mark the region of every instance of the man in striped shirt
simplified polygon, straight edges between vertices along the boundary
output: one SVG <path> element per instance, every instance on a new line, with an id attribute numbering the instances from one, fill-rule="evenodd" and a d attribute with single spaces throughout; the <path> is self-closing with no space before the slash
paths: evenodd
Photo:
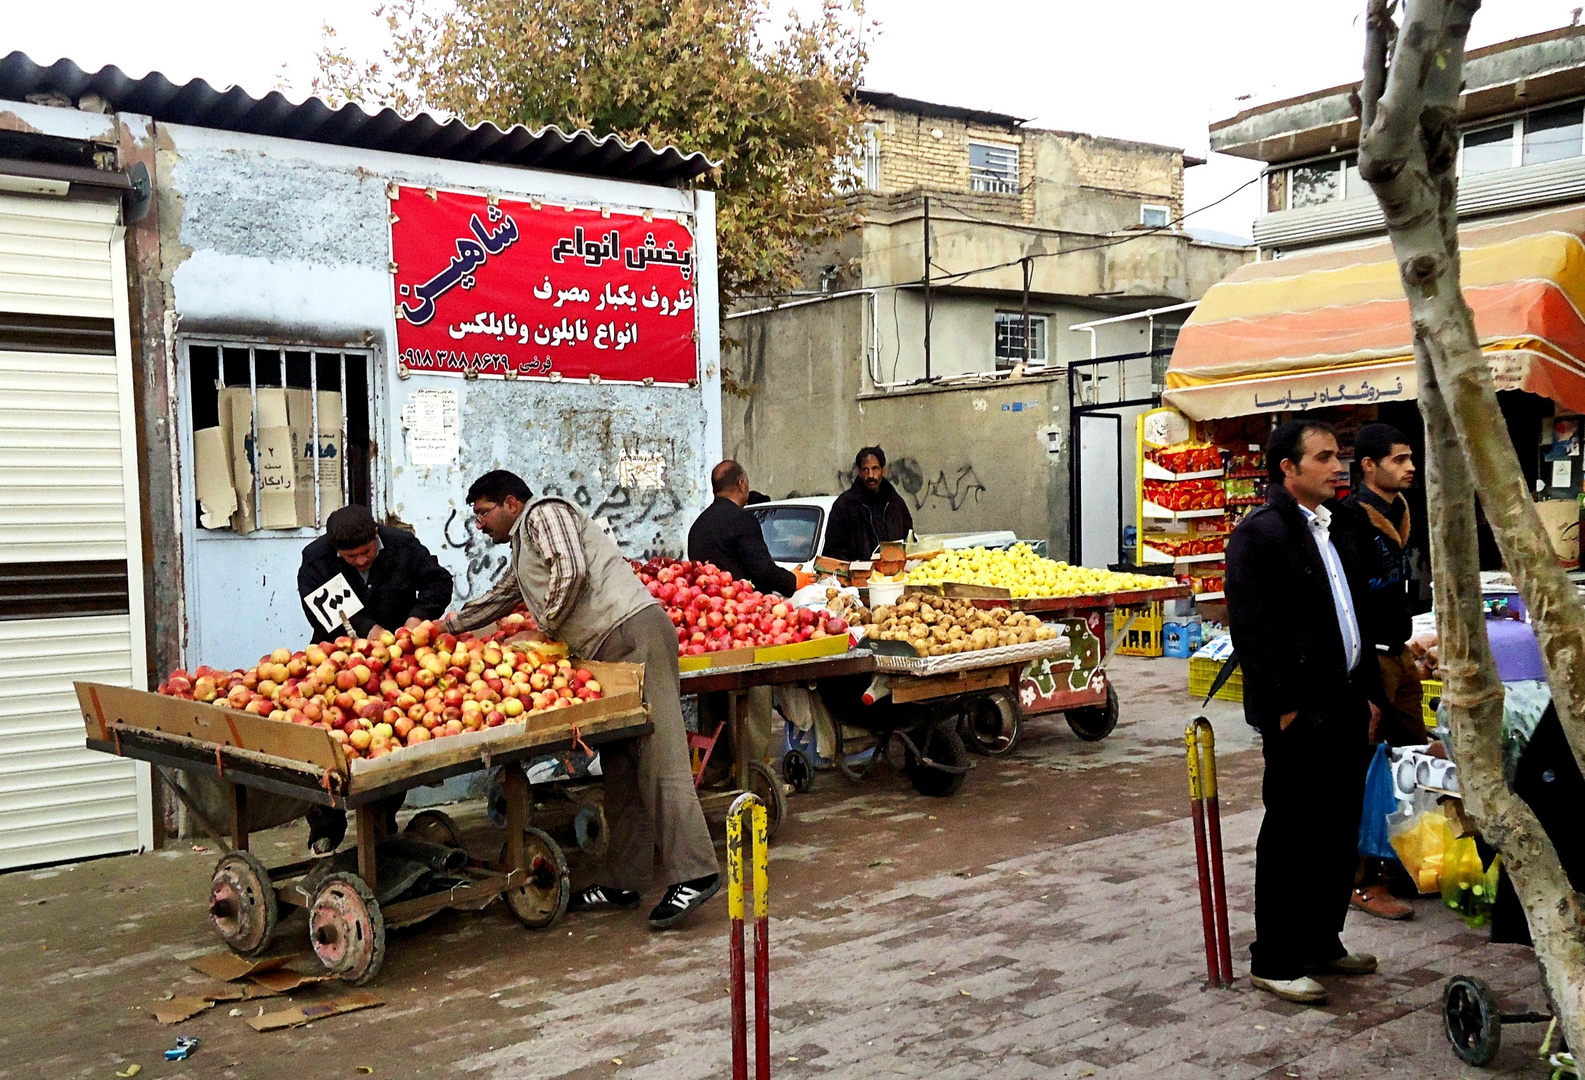
<path id="1" fill-rule="evenodd" d="M 574 656 L 602 661 L 642 663 L 653 733 L 625 744 L 606 745 L 601 752 L 609 842 L 602 880 L 575 893 L 568 910 L 636 906 L 653 873 L 656 848 L 668 888 L 648 919 L 653 929 L 674 927 L 720 888 L 714 846 L 694 789 L 681 705 L 675 630 L 663 608 L 647 591 L 608 535 L 573 504 L 556 497 L 533 499 L 527 484 L 514 473 L 497 469 L 477 479 L 466 494 L 478 527 L 496 542 L 512 545 L 509 569 L 492 589 L 443 621 L 452 633 L 478 629 L 510 613 L 522 601 L 548 637 L 565 642 Z"/>

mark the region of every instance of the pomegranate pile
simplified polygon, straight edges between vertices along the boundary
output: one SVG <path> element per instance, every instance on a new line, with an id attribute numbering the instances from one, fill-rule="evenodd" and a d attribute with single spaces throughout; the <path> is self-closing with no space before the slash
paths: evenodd
<path id="1" fill-rule="evenodd" d="M 525 629 L 523 615 L 507 615 L 488 636 L 445 634 L 433 621 L 367 638 L 340 637 L 295 652 L 281 647 L 248 670 L 223 671 L 200 665 L 193 674 L 179 668 L 157 689 L 160 694 L 242 711 L 275 720 L 326 729 L 350 757 L 375 758 L 422 742 L 519 721 L 523 717 L 601 698 L 603 688 L 591 672 L 558 655 L 562 650 L 544 643 L 509 643 L 505 640 Z"/>
<path id="2" fill-rule="evenodd" d="M 676 561 L 656 558 L 633 566 L 644 586 L 661 602 L 677 631 L 679 656 L 700 655 L 732 649 L 784 645 L 848 633 L 848 622 L 832 610 L 795 609 L 785 600 L 773 594 L 764 594 L 708 562 Z"/>

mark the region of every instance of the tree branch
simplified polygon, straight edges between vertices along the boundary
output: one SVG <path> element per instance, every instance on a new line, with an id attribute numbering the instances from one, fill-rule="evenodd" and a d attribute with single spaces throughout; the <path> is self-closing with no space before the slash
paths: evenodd
<path id="1" fill-rule="evenodd" d="M 1391 43 L 1396 27 L 1391 18 L 1389 0 L 1367 0 L 1366 23 L 1366 46 L 1359 106 L 1361 122 L 1361 139 L 1374 122 L 1378 105 L 1386 80 L 1387 66 Z"/>

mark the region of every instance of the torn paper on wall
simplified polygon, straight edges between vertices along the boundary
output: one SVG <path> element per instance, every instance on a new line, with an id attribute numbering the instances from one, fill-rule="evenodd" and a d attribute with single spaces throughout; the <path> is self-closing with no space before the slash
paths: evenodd
<path id="1" fill-rule="evenodd" d="M 407 458 L 411 465 L 423 467 L 442 467 L 452 465 L 460 455 L 458 391 L 446 389 L 422 389 L 413 392 L 404 405 L 402 413 Z"/>

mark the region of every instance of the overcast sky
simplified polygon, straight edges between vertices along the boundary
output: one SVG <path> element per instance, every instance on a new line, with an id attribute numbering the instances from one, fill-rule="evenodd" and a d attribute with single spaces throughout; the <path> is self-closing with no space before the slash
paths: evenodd
<path id="1" fill-rule="evenodd" d="M 1256 103 L 1355 80 L 1360 65 L 1364 0 L 1311 0 L 1303 4 L 1263 0 L 956 0 L 868 0 L 868 15 L 881 25 L 870 51 L 869 86 L 938 102 L 972 106 L 1024 116 L 1040 126 L 1166 143 L 1206 156 L 1208 123 Z M 220 4 L 210 0 L 149 0 L 134 6 L 107 0 L 75 0 L 68 8 L 11 2 L 0 26 L 0 55 L 18 48 L 44 64 L 66 56 L 90 70 L 112 63 L 137 76 L 156 69 L 179 82 L 194 77 L 264 93 L 283 79 L 301 96 L 309 88 L 321 24 L 331 22 L 351 49 L 376 49 L 383 26 L 370 15 L 375 0 L 272 0 L 259 4 Z M 1477 46 L 1568 24 L 1582 0 L 1489 0 L 1475 20 L 1470 43 Z M 1206 206 L 1249 180 L 1259 170 L 1250 163 L 1219 156 L 1187 173 L 1188 209 Z M 1191 218 L 1194 226 L 1245 236 L 1258 209 L 1258 185 Z"/>

